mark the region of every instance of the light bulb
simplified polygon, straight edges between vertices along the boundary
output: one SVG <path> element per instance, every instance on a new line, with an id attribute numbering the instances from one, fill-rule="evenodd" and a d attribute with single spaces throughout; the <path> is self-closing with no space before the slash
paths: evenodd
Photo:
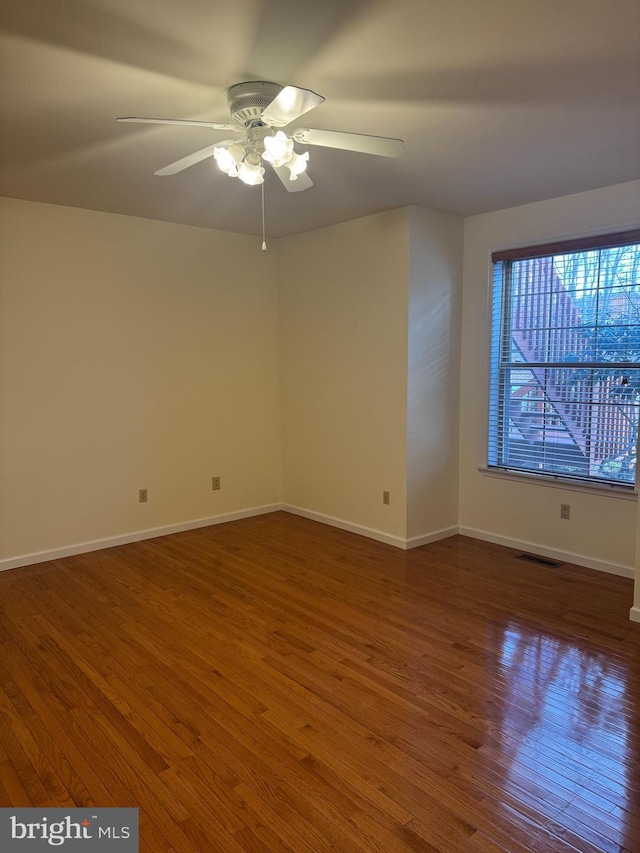
<path id="1" fill-rule="evenodd" d="M 245 154 L 245 150 L 241 144 L 234 143 L 228 146 L 215 146 L 213 155 L 219 168 L 228 175 L 234 177 L 238 175 L 238 165 L 242 160 Z"/>
<path id="2" fill-rule="evenodd" d="M 236 170 L 236 162 L 226 148 L 222 147 L 214 147 L 214 157 L 219 168 L 224 172 L 228 174 Z"/>
<path id="3" fill-rule="evenodd" d="M 245 160 L 238 165 L 238 176 L 246 185 L 257 185 L 263 183 L 264 179 L 264 169 L 260 164 L 260 156 L 253 152 L 246 156 Z"/>
<path id="4" fill-rule="evenodd" d="M 284 165 L 288 163 L 294 155 L 293 148 L 293 140 L 287 138 L 286 134 L 279 130 L 274 136 L 265 136 L 264 141 L 265 150 L 263 155 L 263 159 L 269 162 L 276 168 Z"/>
<path id="5" fill-rule="evenodd" d="M 297 180 L 298 175 L 302 173 L 306 170 L 309 158 L 309 152 L 305 152 L 302 154 L 298 154 L 294 151 L 292 158 L 285 164 L 290 171 L 290 180 Z"/>

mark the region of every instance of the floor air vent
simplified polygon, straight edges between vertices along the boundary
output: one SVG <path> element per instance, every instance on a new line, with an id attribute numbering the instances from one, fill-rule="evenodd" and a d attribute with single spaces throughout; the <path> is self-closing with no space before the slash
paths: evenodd
<path id="1" fill-rule="evenodd" d="M 534 554 L 522 553 L 516 557 L 516 559 L 523 561 L 555 568 L 560 567 L 563 563 Z"/>

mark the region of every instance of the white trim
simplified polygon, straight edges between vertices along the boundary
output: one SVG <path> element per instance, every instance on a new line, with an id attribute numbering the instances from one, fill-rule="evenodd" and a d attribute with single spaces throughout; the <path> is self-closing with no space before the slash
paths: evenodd
<path id="1" fill-rule="evenodd" d="M 415 548 L 459 534 L 518 550 L 522 550 L 632 579 L 635 573 L 633 567 L 615 564 L 556 549 L 552 549 L 533 543 L 502 536 L 474 528 L 452 526 L 406 540 L 377 530 L 291 505 L 276 503 L 160 527 L 137 531 L 108 538 L 80 543 L 60 548 L 0 560 L 0 571 L 8 570 L 149 539 L 270 513 L 282 510 L 297 515 L 406 550 Z M 631 607 L 630 620 L 640 622 L 640 607 Z"/>
<path id="2" fill-rule="evenodd" d="M 274 512 L 281 509 L 281 504 L 272 504 L 189 521 L 171 525 L 132 532 L 99 540 L 94 540 L 64 547 L 0 560 L 0 571 L 26 566 L 112 547 L 167 535 Z"/>
<path id="3" fill-rule="evenodd" d="M 630 610 L 629 616 L 630 620 L 636 622 L 640 623 L 640 606 L 633 606 Z"/>
<path id="4" fill-rule="evenodd" d="M 459 533 L 463 535 L 522 551 L 538 554 L 545 557 L 571 563 L 612 574 L 630 578 L 634 577 L 635 572 L 633 567 L 612 563 L 565 551 L 551 548 L 527 541 L 514 539 L 477 529 L 460 526 Z"/>
<path id="5" fill-rule="evenodd" d="M 454 526 L 442 529 L 429 533 L 407 539 L 405 545 L 406 549 L 409 550 L 418 547 L 453 536 L 458 535 L 460 531 L 458 526 Z"/>
<path id="6" fill-rule="evenodd" d="M 299 507 L 286 504 L 283 504 L 281 508 L 283 511 L 325 524 L 382 542 L 402 549 L 406 549 L 406 540 L 402 538 L 374 529 L 359 525 Z"/>
<path id="7" fill-rule="evenodd" d="M 281 510 L 325 524 L 406 550 L 416 548 L 458 534 L 459 530 L 457 526 L 439 530 L 407 539 L 389 534 L 378 530 L 319 513 L 292 505 L 283 504 Z"/>
<path id="8" fill-rule="evenodd" d="M 569 478 L 565 479 L 561 477 L 524 472 L 518 472 L 484 466 L 478 466 L 478 471 L 483 475 L 527 484 L 543 486 L 570 491 L 575 491 L 598 496 L 606 496 L 619 499 L 638 501 L 638 493 L 635 489 L 631 489 L 620 486 L 591 483 L 583 483 Z"/>

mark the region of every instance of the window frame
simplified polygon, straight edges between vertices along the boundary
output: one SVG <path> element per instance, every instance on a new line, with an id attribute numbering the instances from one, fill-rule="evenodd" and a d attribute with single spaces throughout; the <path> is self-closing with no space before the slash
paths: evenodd
<path id="1" fill-rule="evenodd" d="M 506 406 L 505 397 L 510 360 L 512 303 L 509 298 L 512 282 L 512 262 L 553 256 L 629 246 L 640 243 L 640 227 L 627 230 L 494 251 L 491 255 L 491 275 L 489 323 L 490 347 L 487 452 L 487 462 L 478 469 L 488 475 L 558 486 L 566 485 L 586 491 L 597 490 L 603 493 L 619 492 L 623 496 L 636 497 L 640 474 L 636 468 L 635 482 L 613 481 L 598 477 L 514 467 L 500 462 L 501 449 L 508 439 L 510 418 L 504 414 Z M 628 367 L 640 371 L 640 363 L 609 362 L 614 367 Z M 597 368 L 602 363 L 576 362 L 576 368 L 584 367 Z M 499 298 L 499 322 L 496 327 L 496 303 Z M 556 362 L 549 362 L 549 367 L 544 369 L 551 369 Z M 496 461 L 492 461 L 492 453 L 495 453 Z M 500 435 L 500 429 L 507 434 Z M 637 435 L 636 447 L 640 441 Z"/>

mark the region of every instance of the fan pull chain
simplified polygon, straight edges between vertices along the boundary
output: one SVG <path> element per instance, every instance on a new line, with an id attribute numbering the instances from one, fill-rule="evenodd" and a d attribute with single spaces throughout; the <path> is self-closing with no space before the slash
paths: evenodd
<path id="1" fill-rule="evenodd" d="M 265 185 L 263 181 L 261 185 L 262 207 L 262 251 L 266 252 L 267 248 L 265 234 Z"/>

